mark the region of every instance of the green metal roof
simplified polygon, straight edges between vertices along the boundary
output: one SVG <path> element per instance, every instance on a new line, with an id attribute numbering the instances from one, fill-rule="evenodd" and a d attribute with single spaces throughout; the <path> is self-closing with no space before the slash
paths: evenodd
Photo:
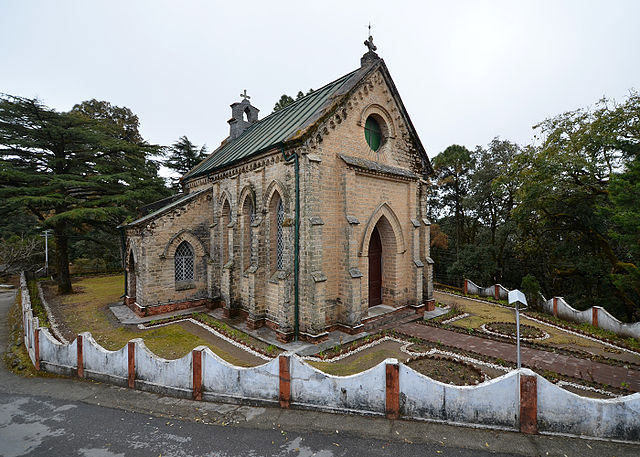
<path id="1" fill-rule="evenodd" d="M 153 219 L 167 211 L 182 205 L 188 201 L 193 199 L 209 189 L 202 189 L 193 193 L 185 194 L 166 205 L 160 208 L 155 211 L 127 224 L 123 224 L 117 228 L 125 228 L 134 226 L 144 222 L 147 222 Z"/>
<path id="2" fill-rule="evenodd" d="M 199 164 L 183 176 L 183 179 L 193 178 L 237 162 L 259 152 L 267 150 L 293 137 L 295 133 L 317 120 L 323 109 L 330 104 L 332 96 L 340 92 L 341 87 L 352 87 L 353 83 L 346 84 L 358 73 L 354 80 L 358 81 L 365 72 L 360 68 L 349 73 L 304 97 L 300 98 L 284 108 L 273 113 L 248 127 L 239 137 L 222 146 Z"/>

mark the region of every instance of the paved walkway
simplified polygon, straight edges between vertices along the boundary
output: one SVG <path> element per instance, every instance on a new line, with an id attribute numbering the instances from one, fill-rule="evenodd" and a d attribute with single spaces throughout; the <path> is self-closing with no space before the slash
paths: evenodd
<path id="1" fill-rule="evenodd" d="M 628 383 L 630 390 L 640 391 L 640 371 L 605 364 L 579 358 L 530 348 L 521 347 L 522 364 L 540 373 L 546 370 L 611 386 L 620 387 L 622 382 Z M 434 342 L 440 342 L 445 345 L 501 359 L 515 363 L 517 359 L 516 345 L 492 340 L 416 323 L 407 323 L 396 327 L 397 330 L 411 336 Z"/>

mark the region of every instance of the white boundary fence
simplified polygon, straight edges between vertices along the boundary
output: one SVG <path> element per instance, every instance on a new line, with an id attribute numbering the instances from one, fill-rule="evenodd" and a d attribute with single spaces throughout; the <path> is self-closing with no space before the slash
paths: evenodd
<path id="1" fill-rule="evenodd" d="M 519 430 L 525 433 L 562 433 L 628 441 L 640 441 L 640 393 L 614 399 L 593 399 L 578 396 L 555 385 L 528 369 L 515 370 L 502 376 L 475 386 L 457 386 L 445 384 L 426 377 L 394 359 L 388 359 L 364 372 L 349 376 L 332 376 L 314 368 L 295 354 L 284 354 L 259 366 L 248 368 L 238 367 L 228 363 L 204 346 L 197 347 L 179 360 L 167 360 L 153 354 L 140 339 L 135 339 L 119 350 L 109 351 L 101 347 L 89 333 L 83 333 L 66 345 L 57 341 L 46 328 L 40 328 L 32 313 L 26 280 L 22 274 L 21 287 L 25 343 L 36 368 L 56 373 L 88 378 L 180 397 L 251 404 L 267 404 L 339 412 L 386 416 L 391 419 L 403 418 Z"/>
<path id="2" fill-rule="evenodd" d="M 566 320 L 578 323 L 587 323 L 603 329 L 608 330 L 625 337 L 640 338 L 640 321 L 632 324 L 623 323 L 613 316 L 605 309 L 598 306 L 594 306 L 586 310 L 582 311 L 577 310 L 572 307 L 561 297 L 554 297 L 548 300 L 543 297 L 543 302 L 542 307 L 545 312 Z M 490 296 L 498 299 L 505 299 L 508 295 L 509 290 L 498 284 L 484 288 L 477 285 L 470 280 L 465 279 L 463 290 L 466 294 L 471 294 L 483 296 Z"/>

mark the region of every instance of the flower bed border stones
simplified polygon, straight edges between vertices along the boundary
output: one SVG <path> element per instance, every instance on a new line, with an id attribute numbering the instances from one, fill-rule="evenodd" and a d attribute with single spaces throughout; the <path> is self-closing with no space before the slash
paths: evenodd
<path id="1" fill-rule="evenodd" d="M 558 330 L 560 330 L 570 334 L 583 337 L 610 347 L 635 354 L 640 353 L 640 350 L 617 345 L 616 343 L 610 340 L 601 338 L 580 330 L 572 329 L 567 326 L 566 328 L 555 323 L 548 322 L 544 319 L 536 317 L 535 318 L 523 312 L 519 313 L 524 319 L 528 319 L 543 325 L 548 325 Z M 514 309 L 513 307 L 501 305 L 501 304 L 484 300 L 469 297 L 469 296 L 454 294 L 444 291 L 439 292 L 455 296 L 460 296 L 470 300 L 493 305 L 512 310 Z M 430 321 L 423 321 L 423 324 L 430 324 Z M 447 329 L 455 331 L 455 327 L 447 328 Z M 467 333 L 463 328 L 463 333 Z M 605 358 L 603 360 L 611 360 Z"/>
<path id="2" fill-rule="evenodd" d="M 44 307 L 48 322 L 53 336 L 57 339 L 64 344 L 68 344 L 68 340 L 65 338 L 60 330 L 59 325 L 51 309 L 46 300 L 44 292 L 40 281 L 37 281 L 37 289 L 40 301 Z"/>
<path id="3" fill-rule="evenodd" d="M 261 349 L 247 344 L 236 339 L 223 330 L 218 328 L 214 328 L 205 322 L 194 316 L 199 313 L 194 313 L 191 315 L 173 316 L 173 317 L 156 321 L 152 324 L 139 324 L 138 329 L 151 329 L 166 326 L 185 321 L 190 322 L 201 327 L 211 333 L 215 336 L 257 357 L 267 361 L 272 360 L 275 356 L 267 353 Z"/>
<path id="4" fill-rule="evenodd" d="M 491 322 L 484 324 L 482 324 L 481 329 L 486 333 L 498 336 L 505 337 L 515 340 L 517 336 L 500 332 L 493 327 L 492 328 L 492 324 L 509 324 L 515 327 L 515 323 L 503 322 Z M 522 331 L 520 338 L 525 341 L 544 340 L 550 338 L 549 334 L 543 330 L 536 327 L 530 326 L 525 324 L 521 324 L 521 329 L 523 326 L 532 329 L 533 329 L 541 333 L 541 336 L 531 337 L 526 337 L 522 336 Z"/>
<path id="5" fill-rule="evenodd" d="M 535 317 L 525 313 L 520 314 L 525 318 L 540 323 L 547 325 L 562 331 L 587 338 L 601 343 L 608 346 L 624 351 L 636 354 L 640 354 L 640 350 L 629 346 L 622 342 L 601 337 L 594 334 L 575 327 L 571 325 L 573 323 L 560 324 L 544 317 L 538 316 Z"/>
<path id="6" fill-rule="evenodd" d="M 617 366 L 626 367 L 631 365 L 640 369 L 640 364 L 626 361 L 622 361 L 593 354 L 583 351 L 557 347 L 541 344 L 536 341 L 526 340 L 522 340 L 521 345 L 547 352 L 564 354 L 580 358 L 599 362 L 613 366 Z M 463 334 L 476 336 L 494 341 L 507 342 L 511 343 L 512 339 L 506 336 L 496 335 L 484 332 L 482 329 L 468 329 L 456 326 L 435 324 L 429 321 L 422 321 L 420 324 L 435 327 Z M 615 345 L 610 345 L 594 338 L 593 340 L 604 345 L 615 347 Z M 559 328 L 559 330 L 566 330 Z"/>

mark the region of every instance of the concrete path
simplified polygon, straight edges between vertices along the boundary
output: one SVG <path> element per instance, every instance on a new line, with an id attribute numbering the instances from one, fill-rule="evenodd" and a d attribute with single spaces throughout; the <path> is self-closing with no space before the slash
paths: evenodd
<path id="1" fill-rule="evenodd" d="M 640 371 L 609 365 L 575 357 L 534 349 L 523 347 L 521 349 L 522 365 L 541 373 L 546 370 L 582 379 L 612 386 L 621 387 L 622 382 L 626 382 L 631 390 L 640 391 Z M 417 323 L 407 323 L 396 327 L 397 330 L 408 335 L 424 339 L 433 342 L 439 342 L 448 346 L 494 357 L 515 363 L 517 359 L 516 345 L 465 334 Z"/>
<path id="2" fill-rule="evenodd" d="M 266 456 L 309 457 L 401 455 L 405 457 L 430 456 L 573 456 L 595 457 L 606 456 L 638 456 L 640 445 L 625 444 L 554 436 L 527 436 L 520 433 L 450 426 L 445 424 L 398 420 L 390 421 L 383 418 L 333 414 L 291 409 L 257 407 L 185 400 L 84 380 L 65 378 L 23 378 L 10 373 L 0 362 L 0 455 L 8 457 L 27 455 L 40 456 L 139 456 Z M 14 293 L 0 292 L 0 348 L 6 347 L 7 335 L 6 314 L 14 299 Z"/>

